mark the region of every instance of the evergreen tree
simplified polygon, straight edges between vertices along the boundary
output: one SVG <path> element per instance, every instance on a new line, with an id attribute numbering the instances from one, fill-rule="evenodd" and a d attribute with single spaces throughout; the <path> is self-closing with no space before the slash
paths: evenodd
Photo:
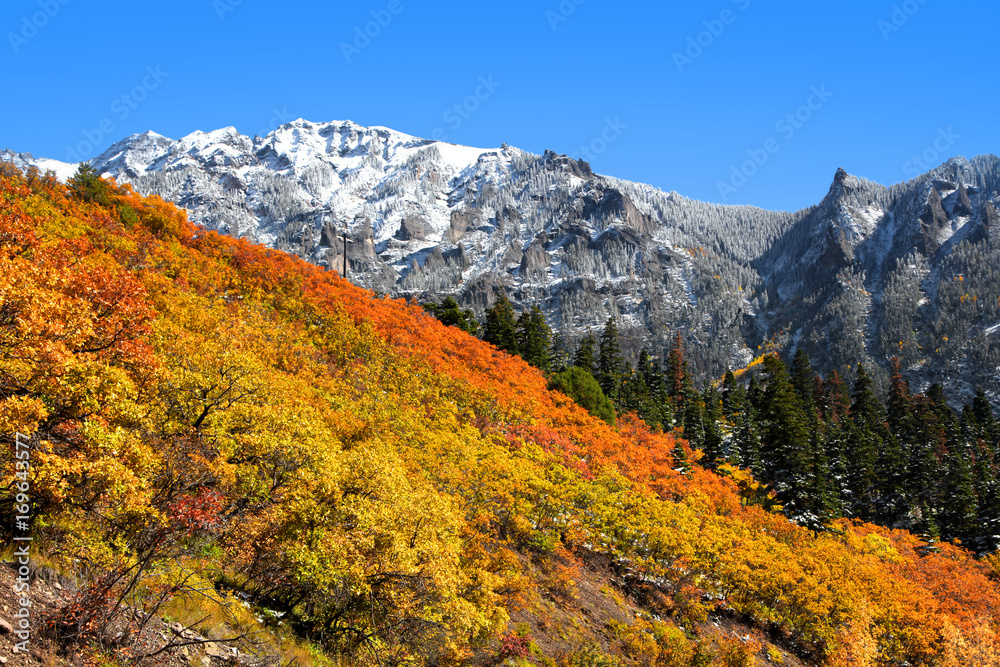
<path id="1" fill-rule="evenodd" d="M 693 449 L 704 450 L 706 433 L 705 416 L 705 403 L 703 397 L 691 388 L 689 395 L 685 401 L 685 408 L 683 416 L 683 435 Z"/>
<path id="2" fill-rule="evenodd" d="M 887 418 L 891 430 L 901 442 L 908 443 L 913 439 L 916 426 L 912 404 L 912 396 L 908 383 L 902 375 L 901 361 L 896 356 L 893 360 L 890 384 L 890 391 L 887 404 Z"/>
<path id="3" fill-rule="evenodd" d="M 665 372 L 668 395 L 670 399 L 674 415 L 685 415 L 687 408 L 687 403 L 693 395 L 693 383 L 689 372 L 684 350 L 683 340 L 679 332 L 677 333 L 673 347 L 668 355 Z"/>
<path id="4" fill-rule="evenodd" d="M 765 474 L 765 481 L 769 481 L 778 493 L 779 499 L 784 503 L 787 513 L 793 518 L 808 511 L 808 505 L 804 494 L 810 483 L 810 439 L 806 419 L 802 411 L 800 399 L 791 382 L 785 365 L 777 355 L 770 355 L 763 361 L 768 378 L 761 415 L 762 429 L 762 443 L 761 452 Z"/>
<path id="5" fill-rule="evenodd" d="M 874 384 L 863 365 L 859 363 L 850 411 L 851 421 L 847 440 L 848 468 L 848 479 L 855 515 L 866 520 L 891 522 L 899 512 L 902 496 L 900 486 L 904 461 L 897 442 L 888 429 L 884 407 L 877 398 L 874 391 Z"/>
<path id="6" fill-rule="evenodd" d="M 722 399 L 719 391 L 714 388 L 709 388 L 703 395 L 704 415 L 703 419 L 704 429 L 703 449 L 704 453 L 702 464 L 706 467 L 713 469 L 727 460 L 727 453 L 724 448 L 725 444 L 720 427 L 723 415 L 722 410 Z"/>
<path id="7" fill-rule="evenodd" d="M 936 517 L 939 509 L 942 493 L 940 465 L 946 451 L 947 435 L 945 429 L 941 426 L 939 416 L 932 401 L 925 395 L 917 395 L 912 398 L 916 428 L 916 436 L 911 444 L 909 455 L 910 459 L 907 469 L 907 487 L 913 518 L 912 530 L 927 537 L 924 539 L 936 540 L 940 537 Z"/>
<path id="8" fill-rule="evenodd" d="M 991 405 L 984 391 L 979 387 L 975 393 L 971 408 L 976 421 L 980 428 L 980 436 L 988 442 L 995 445 L 1000 442 L 1000 432 L 998 432 L 998 423 L 996 419 Z"/>
<path id="9" fill-rule="evenodd" d="M 971 455 L 971 449 L 966 442 L 957 442 L 950 446 L 944 464 L 945 473 L 943 502 L 939 512 L 939 525 L 943 538 L 951 540 L 959 540 L 965 543 L 972 543 L 979 537 L 978 514 L 978 505 L 975 492 Z"/>
<path id="10" fill-rule="evenodd" d="M 605 394 L 618 406 L 621 389 L 625 375 L 626 368 L 621 349 L 618 329 L 614 317 L 610 317 L 607 321 L 601 336 L 597 378 Z"/>
<path id="11" fill-rule="evenodd" d="M 483 340 L 511 354 L 519 354 L 517 327 L 513 307 L 506 295 L 501 294 L 486 312 L 486 319 L 483 329 Z"/>
<path id="12" fill-rule="evenodd" d="M 761 431 L 763 420 L 761 416 L 764 405 L 764 392 L 755 374 L 751 374 L 750 380 L 747 388 L 747 411 L 750 416 L 749 422 L 744 431 L 740 435 L 740 449 L 741 465 L 751 470 L 757 479 L 764 479 L 765 472 L 762 452 Z"/>
<path id="13" fill-rule="evenodd" d="M 523 314 L 517 319 L 517 345 L 520 356 L 530 364 L 546 373 L 550 370 L 550 354 L 552 342 L 552 333 L 539 306 L 535 306 Z"/>
<path id="14" fill-rule="evenodd" d="M 549 384 L 549 388 L 564 393 L 593 415 L 612 425 L 615 425 L 615 413 L 612 403 L 603 393 L 598 383 L 590 372 L 577 366 L 572 366 L 564 372 L 554 375 Z"/>
<path id="15" fill-rule="evenodd" d="M 983 389 L 977 389 L 972 403 L 963 413 L 963 421 L 967 423 L 968 437 L 973 446 L 974 468 L 974 490 L 977 502 L 977 533 L 973 545 L 980 553 L 997 551 L 1000 547 L 1000 460 L 998 456 L 997 421 Z"/>
<path id="16" fill-rule="evenodd" d="M 800 399 L 804 411 L 807 415 L 812 413 L 815 409 L 813 393 L 815 373 L 808 355 L 803 348 L 799 348 L 794 357 L 791 375 L 792 384 Z"/>
<path id="17" fill-rule="evenodd" d="M 838 373 L 834 370 L 822 385 L 822 398 L 820 402 L 820 411 L 825 427 L 825 446 L 833 490 L 839 500 L 842 513 L 850 513 L 852 494 L 849 484 L 848 420 L 849 402 L 846 396 L 844 385 Z"/>
<path id="18" fill-rule="evenodd" d="M 473 312 L 468 309 L 463 310 L 453 297 L 447 296 L 440 305 L 430 302 L 422 304 L 423 308 L 434 316 L 444 324 L 458 328 L 472 335 L 477 335 L 479 327 Z"/>
<path id="19" fill-rule="evenodd" d="M 752 469 L 756 463 L 759 468 L 759 440 L 756 436 L 756 426 L 746 390 L 731 370 L 727 370 L 723 380 L 720 401 L 723 418 L 731 425 L 732 437 L 728 450 L 724 454 L 726 461 L 734 465 Z"/>
<path id="20" fill-rule="evenodd" d="M 643 349 L 640 354 L 639 360 L 636 372 L 642 375 L 644 384 L 649 393 L 650 408 L 651 412 L 648 422 L 658 424 L 665 429 L 671 428 L 672 422 L 672 416 L 668 399 L 664 377 L 658 361 L 654 359 L 647 349 Z"/>
<path id="21" fill-rule="evenodd" d="M 597 354 L 596 355 L 597 342 L 592 333 L 588 333 L 588 335 L 581 341 L 573 358 L 573 365 L 583 369 L 590 373 L 596 378 L 598 373 Z"/>
<path id="22" fill-rule="evenodd" d="M 946 439 L 944 457 L 941 462 L 944 475 L 940 505 L 937 512 L 938 526 L 944 539 L 970 542 L 978 537 L 977 522 L 977 504 L 974 487 L 973 472 L 973 450 L 971 441 L 976 425 L 970 409 L 966 415 L 966 423 L 961 422 L 947 403 L 943 390 L 939 385 L 934 385 L 928 393 L 935 406 L 944 426 Z"/>
<path id="23" fill-rule="evenodd" d="M 108 184 L 101 178 L 99 173 L 87 163 L 81 163 L 74 175 L 67 184 L 72 192 L 78 197 L 86 201 L 94 202 L 107 207 L 111 207 Z"/>
<path id="24" fill-rule="evenodd" d="M 563 373 L 572 363 L 565 340 L 561 333 L 557 332 L 553 334 L 550 352 L 550 369 L 553 374 Z"/>
<path id="25" fill-rule="evenodd" d="M 814 412 L 810 422 L 810 439 L 807 464 L 807 483 L 804 495 L 805 499 L 804 507 L 810 514 L 806 524 L 816 530 L 843 515 L 838 485 L 832 474 L 832 468 L 827 451 L 828 430 L 826 424 L 818 418 L 818 414 Z"/>

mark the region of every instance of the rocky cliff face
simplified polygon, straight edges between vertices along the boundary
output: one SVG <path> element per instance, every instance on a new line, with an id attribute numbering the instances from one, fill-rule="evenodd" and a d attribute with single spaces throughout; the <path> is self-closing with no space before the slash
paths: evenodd
<path id="1" fill-rule="evenodd" d="M 150 132 L 125 139 L 91 162 L 101 172 L 185 207 L 194 221 L 209 228 L 266 243 L 332 269 L 343 270 L 345 235 L 349 278 L 386 295 L 437 299 L 449 294 L 481 314 L 501 288 L 521 307 L 541 306 L 552 325 L 572 339 L 616 316 L 631 348 L 649 345 L 660 355 L 678 331 L 687 341 L 695 371 L 708 380 L 750 362 L 763 345 L 788 352 L 804 346 L 824 372 L 835 369 L 847 374 L 859 360 L 871 365 L 883 379 L 891 357 L 902 357 L 916 386 L 947 378 L 956 397 L 978 385 L 999 391 L 1000 247 L 997 240 L 1000 170 L 996 156 L 952 160 L 914 181 L 886 187 L 837 171 L 828 195 L 816 207 L 794 213 L 707 204 L 642 185 L 594 174 L 588 164 L 548 151 L 539 157 L 510 147 L 476 149 L 420 139 L 384 128 L 365 128 L 350 122 L 312 123 L 299 119 L 262 138 L 242 136 L 233 127 L 172 140 Z M 8 153 L 0 155 L 24 168 L 33 164 L 68 175 L 74 166 Z"/>

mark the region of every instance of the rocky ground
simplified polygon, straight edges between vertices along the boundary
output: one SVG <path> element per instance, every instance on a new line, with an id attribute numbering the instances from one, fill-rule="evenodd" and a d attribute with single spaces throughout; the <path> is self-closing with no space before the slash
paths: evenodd
<path id="1" fill-rule="evenodd" d="M 276 659 L 254 654 L 267 652 L 248 650 L 248 642 L 214 641 L 176 622 L 157 618 L 150 620 L 139 641 L 128 647 L 116 646 L 113 640 L 106 641 L 102 647 L 76 645 L 60 641 L 50 626 L 49 620 L 55 611 L 71 601 L 77 592 L 73 582 L 48 568 L 32 568 L 27 596 L 30 601 L 30 635 L 27 652 L 15 649 L 22 639 L 16 636 L 21 597 L 25 594 L 15 592 L 18 574 L 14 562 L 0 562 L 0 667 L 14 667 L 43 665 L 47 667 L 70 666 L 79 667 L 120 663 L 127 664 L 139 656 L 149 656 L 139 660 L 140 664 L 156 665 L 160 667 L 220 667 L 224 665 L 254 667 L 278 663 Z"/>

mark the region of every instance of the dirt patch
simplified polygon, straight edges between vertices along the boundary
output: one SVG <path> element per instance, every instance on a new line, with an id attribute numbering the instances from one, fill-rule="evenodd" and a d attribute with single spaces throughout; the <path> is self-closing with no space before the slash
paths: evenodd
<path id="1" fill-rule="evenodd" d="M 151 655 L 139 664 L 161 667 L 219 667 L 223 665 L 251 667 L 262 667 L 279 661 L 243 652 L 231 642 L 212 641 L 192 629 L 158 618 L 151 618 L 139 638 L 127 648 L 99 648 L 61 643 L 56 640 L 54 631 L 47 622 L 55 613 L 73 600 L 77 590 L 75 582 L 48 568 L 30 568 L 27 592 L 16 591 L 19 575 L 15 562 L 0 562 L 0 667 L 35 667 L 40 664 L 50 667 L 91 667 L 110 658 L 127 662 L 136 656 Z M 21 607 L 21 599 L 25 594 L 29 602 L 29 635 L 25 651 L 24 640 L 6 629 L 20 629 L 17 616 Z"/>

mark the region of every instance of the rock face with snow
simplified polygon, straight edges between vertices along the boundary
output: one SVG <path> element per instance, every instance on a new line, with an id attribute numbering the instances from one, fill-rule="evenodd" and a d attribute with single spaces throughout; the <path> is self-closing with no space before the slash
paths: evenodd
<path id="1" fill-rule="evenodd" d="M 647 186 L 594 174 L 586 163 L 550 152 L 538 156 L 509 147 L 477 149 L 421 139 L 380 127 L 366 128 L 351 122 L 311 123 L 300 119 L 254 139 L 227 128 L 174 140 L 149 132 L 122 140 L 90 163 L 101 172 L 186 208 L 192 220 L 211 229 L 265 243 L 341 271 L 346 233 L 349 274 L 353 281 L 387 295 L 439 299 L 449 294 L 481 314 L 502 288 L 520 307 L 541 306 L 551 324 L 571 341 L 615 315 L 631 350 L 647 344 L 660 355 L 678 332 L 686 339 L 694 372 L 704 379 L 717 379 L 726 368 L 747 365 L 762 347 L 788 352 L 806 348 L 822 372 L 837 370 L 849 377 L 856 362 L 865 362 L 883 384 L 892 357 L 901 358 L 917 390 L 930 381 L 948 381 L 958 397 L 979 386 L 1000 392 L 1000 214 L 1000 166 L 995 156 L 953 160 L 910 182 L 886 187 L 837 171 L 828 196 L 815 207 L 794 213 L 702 203 Z M 1 157 L 23 168 L 33 164 L 67 178 L 76 166 L 6 152 Z"/>

